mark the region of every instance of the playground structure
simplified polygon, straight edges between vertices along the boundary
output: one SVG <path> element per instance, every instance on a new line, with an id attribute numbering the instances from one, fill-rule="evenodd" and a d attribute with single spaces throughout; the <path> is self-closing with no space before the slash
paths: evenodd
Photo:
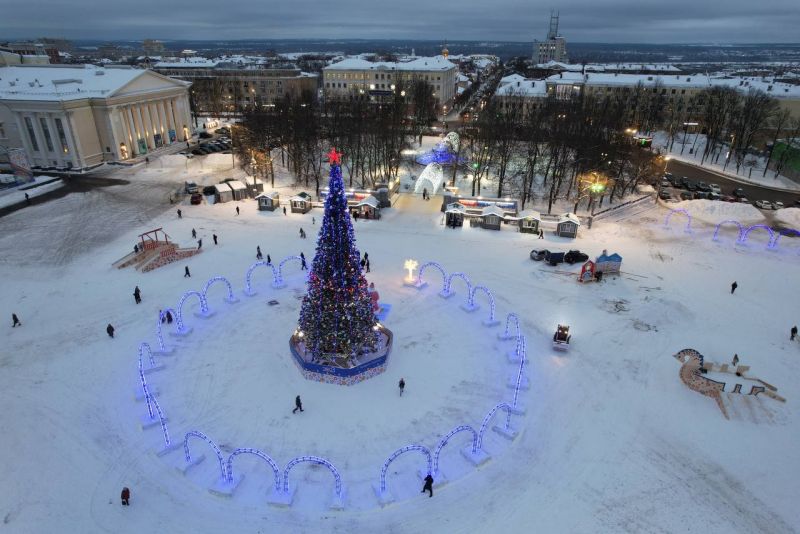
<path id="1" fill-rule="evenodd" d="M 131 266 L 142 272 L 148 272 L 160 267 L 198 254 L 201 250 L 194 248 L 178 248 L 177 244 L 170 241 L 170 237 L 160 227 L 139 235 L 139 243 L 136 244 L 137 250 L 128 254 L 111 265 L 119 269 Z"/>
<path id="2" fill-rule="evenodd" d="M 786 402 L 785 398 L 777 394 L 776 387 L 758 378 L 744 375 L 750 370 L 750 366 L 740 365 L 718 364 L 711 362 L 707 362 L 699 352 L 693 349 L 683 349 L 673 356 L 682 363 L 679 373 L 682 382 L 690 389 L 715 400 L 726 419 L 731 419 L 723 401 L 722 394 L 730 382 L 734 385 L 727 393 L 757 396 L 762 394 L 780 402 Z M 712 373 L 713 378 L 709 377 L 708 373 Z M 750 386 L 748 392 L 745 386 Z M 742 392 L 744 387 L 746 392 Z"/>

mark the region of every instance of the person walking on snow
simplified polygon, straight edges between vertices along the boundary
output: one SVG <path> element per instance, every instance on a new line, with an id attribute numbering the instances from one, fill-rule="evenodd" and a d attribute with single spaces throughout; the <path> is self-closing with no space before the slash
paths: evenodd
<path id="1" fill-rule="evenodd" d="M 141 303 L 141 294 L 140 290 L 138 286 L 136 286 L 133 295 L 135 299 L 135 303 L 137 304 Z"/>
<path id="2" fill-rule="evenodd" d="M 106 330 L 109 337 L 114 338 L 114 334 L 115 330 L 113 326 L 109 323 L 107 326 Z"/>
<path id="3" fill-rule="evenodd" d="M 238 216 L 240 213 L 240 209 L 237 205 L 236 207 L 236 215 Z"/>
<path id="4" fill-rule="evenodd" d="M 365 259 L 365 265 L 367 274 L 368 273 L 370 273 L 370 263 L 369 259 Z"/>
<path id="5" fill-rule="evenodd" d="M 261 251 L 260 246 L 257 246 L 257 252 L 256 257 L 258 260 L 262 260 L 263 258 L 262 252 Z"/>
<path id="6" fill-rule="evenodd" d="M 312 225 L 315 225 L 315 217 L 312 217 Z"/>
<path id="7" fill-rule="evenodd" d="M 28 193 L 25 193 L 25 198 L 26 204 L 30 206 L 31 205 L 31 201 Z"/>
<path id="8" fill-rule="evenodd" d="M 267 254 L 267 264 L 270 265 L 271 265 L 271 258 L 269 254 Z"/>
<path id="9" fill-rule="evenodd" d="M 185 266 L 185 272 L 184 277 L 191 277 L 190 271 L 188 266 L 189 265 Z"/>
<path id="10" fill-rule="evenodd" d="M 299 231 L 300 238 L 303 238 L 303 240 L 306 236 L 304 231 L 301 227 Z"/>
<path id="11" fill-rule="evenodd" d="M 425 483 L 421 492 L 422 494 L 423 492 L 428 491 L 430 495 L 428 496 L 431 497 L 433 496 L 432 486 L 433 484 L 433 479 L 430 473 L 428 473 L 424 480 Z"/>
<path id="12" fill-rule="evenodd" d="M 539 229 L 538 235 L 538 239 L 543 239 L 544 235 L 544 233 L 542 229 Z"/>
<path id="13" fill-rule="evenodd" d="M 304 256 L 301 253 L 301 270 L 307 270 L 307 264 Z"/>
<path id="14" fill-rule="evenodd" d="M 197 234 L 195 229 L 193 227 L 192 232 L 192 238 L 195 239 L 197 238 Z"/>
<path id="15" fill-rule="evenodd" d="M 732 360 L 732 364 L 735 368 L 738 364 L 739 360 L 738 354 L 735 354 Z"/>
<path id="16" fill-rule="evenodd" d="M 287 211 L 285 206 L 281 209 L 283 209 L 283 213 L 285 217 L 287 215 Z"/>
<path id="17" fill-rule="evenodd" d="M 198 240 L 198 245 L 197 250 L 200 250 L 202 247 L 202 238 Z"/>
<path id="18" fill-rule="evenodd" d="M 402 397 L 404 391 L 405 383 L 405 382 L 403 378 L 401 378 L 398 385 L 399 387 L 400 396 Z"/>
<path id="19" fill-rule="evenodd" d="M 215 245 L 219 244 L 218 243 L 218 236 L 216 234 L 212 234 L 212 237 Z"/>
<path id="20" fill-rule="evenodd" d="M 182 219 L 182 212 L 179 208 L 177 211 L 178 218 L 181 219 Z"/>
<path id="21" fill-rule="evenodd" d="M 738 286 L 738 284 L 735 280 L 731 285 L 731 294 L 735 294 L 734 293 Z"/>
<path id="22" fill-rule="evenodd" d="M 166 313 L 166 319 L 168 324 L 171 324 L 173 321 L 173 317 L 170 311 L 168 310 Z"/>
<path id="23" fill-rule="evenodd" d="M 125 487 L 124 486 L 121 492 L 121 504 L 125 506 L 129 506 L 130 492 L 129 488 Z"/>
<path id="24" fill-rule="evenodd" d="M 295 413 L 299 410 L 301 412 L 305 411 L 303 409 L 301 400 L 299 395 L 297 395 L 295 401 L 295 407 L 292 413 L 294 414 Z"/>
<path id="25" fill-rule="evenodd" d="M 12 328 L 17 326 L 21 326 L 21 322 L 19 321 L 18 316 L 14 313 L 12 313 Z"/>
<path id="26" fill-rule="evenodd" d="M 796 325 L 792 327 L 790 331 L 790 340 L 794 340 L 796 337 L 798 333 L 798 328 Z"/>

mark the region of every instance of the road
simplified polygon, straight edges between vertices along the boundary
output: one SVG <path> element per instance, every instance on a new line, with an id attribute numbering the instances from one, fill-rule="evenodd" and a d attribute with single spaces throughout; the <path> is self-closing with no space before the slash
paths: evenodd
<path id="1" fill-rule="evenodd" d="M 679 161 L 671 160 L 667 162 L 667 171 L 676 176 L 685 176 L 694 182 L 703 181 L 708 184 L 715 183 L 720 186 L 724 195 L 731 195 L 734 189 L 740 188 L 744 191 L 747 198 L 752 202 L 757 200 L 780 201 L 787 207 L 794 206 L 795 201 L 800 199 L 800 192 L 790 193 L 774 190 L 767 187 L 737 182 L 715 172 L 683 163 Z"/>

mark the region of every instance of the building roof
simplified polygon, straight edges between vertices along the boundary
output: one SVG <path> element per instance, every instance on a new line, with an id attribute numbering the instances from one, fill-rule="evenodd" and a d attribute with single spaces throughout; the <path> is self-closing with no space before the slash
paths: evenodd
<path id="1" fill-rule="evenodd" d="M 440 55 L 431 57 L 417 57 L 409 61 L 403 62 L 372 62 L 359 58 L 347 58 L 343 60 L 325 67 L 323 70 L 373 70 L 390 71 L 394 70 L 399 71 L 447 71 L 456 68 L 456 65 Z"/>
<path id="2" fill-rule="evenodd" d="M 373 196 L 371 195 L 358 202 L 357 206 L 367 205 L 373 208 L 378 208 L 379 204 L 378 200 Z"/>
<path id="3" fill-rule="evenodd" d="M 537 97 L 545 97 L 547 94 L 547 83 L 543 80 L 533 80 L 524 78 L 519 75 L 518 79 L 514 78 L 513 82 L 501 85 L 495 92 L 495 96 L 514 96 Z M 513 78 L 518 75 L 506 77 Z M 502 83 L 506 78 L 500 81 Z"/>
<path id="4" fill-rule="evenodd" d="M 494 204 L 492 204 L 483 208 L 481 212 L 481 216 L 496 215 L 502 218 L 505 216 L 505 211 L 501 208 Z"/>
<path id="5" fill-rule="evenodd" d="M 162 76 L 151 71 L 141 69 L 110 67 L 96 67 L 92 65 L 74 66 L 65 66 L 51 65 L 26 67 L 20 66 L 0 68 L 0 99 L 16 100 L 61 101 L 78 100 L 88 98 L 108 98 L 113 96 L 124 87 L 141 76 L 154 76 L 167 80 L 175 85 L 186 85 L 187 83 Z"/>
<path id="6" fill-rule="evenodd" d="M 570 222 L 574 223 L 579 226 L 581 225 L 580 221 L 576 215 L 572 213 L 564 213 L 559 216 L 558 224 L 567 223 L 565 222 Z"/>
<path id="7" fill-rule="evenodd" d="M 527 209 L 520 212 L 517 216 L 518 219 L 528 219 L 528 218 L 532 219 L 541 220 L 540 212 L 531 209 Z"/>
<path id="8" fill-rule="evenodd" d="M 458 202 L 453 203 L 449 203 L 446 207 L 445 213 L 459 213 L 464 214 L 466 211 L 466 207 Z"/>
<path id="9" fill-rule="evenodd" d="M 172 58 L 165 58 L 154 65 L 154 68 L 212 68 L 216 67 L 220 60 L 213 60 L 200 57 Z"/>
<path id="10" fill-rule="evenodd" d="M 230 187 L 233 190 L 246 190 L 246 186 L 241 182 L 237 180 L 231 180 L 226 182 Z"/>
<path id="11" fill-rule="evenodd" d="M 263 197 L 270 198 L 272 199 L 279 198 L 279 193 L 276 191 L 272 191 L 268 192 L 262 193 L 254 197 L 257 199 Z"/>
<path id="12" fill-rule="evenodd" d="M 607 254 L 603 253 L 596 260 L 597 263 L 610 262 L 622 262 L 622 258 L 618 253 Z"/>
<path id="13" fill-rule="evenodd" d="M 214 184 L 214 186 L 215 190 L 219 193 L 232 193 L 232 191 L 230 187 L 229 188 L 227 182 L 224 182 L 220 184 Z"/>

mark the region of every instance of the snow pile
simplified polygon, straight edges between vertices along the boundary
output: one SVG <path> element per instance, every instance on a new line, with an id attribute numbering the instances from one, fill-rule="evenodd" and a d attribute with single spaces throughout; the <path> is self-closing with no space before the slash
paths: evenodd
<path id="1" fill-rule="evenodd" d="M 765 219 L 764 215 L 752 205 L 743 203 L 735 203 L 707 200 L 703 199 L 699 200 L 684 201 L 670 205 L 675 209 L 685 209 L 692 217 L 694 221 L 704 222 L 710 224 L 718 224 L 723 221 L 730 220 L 735 220 L 742 224 L 753 224 L 762 223 Z"/>
<path id="2" fill-rule="evenodd" d="M 775 222 L 782 226 L 793 228 L 800 229 L 800 208 L 785 208 L 776 211 L 774 217 Z"/>

